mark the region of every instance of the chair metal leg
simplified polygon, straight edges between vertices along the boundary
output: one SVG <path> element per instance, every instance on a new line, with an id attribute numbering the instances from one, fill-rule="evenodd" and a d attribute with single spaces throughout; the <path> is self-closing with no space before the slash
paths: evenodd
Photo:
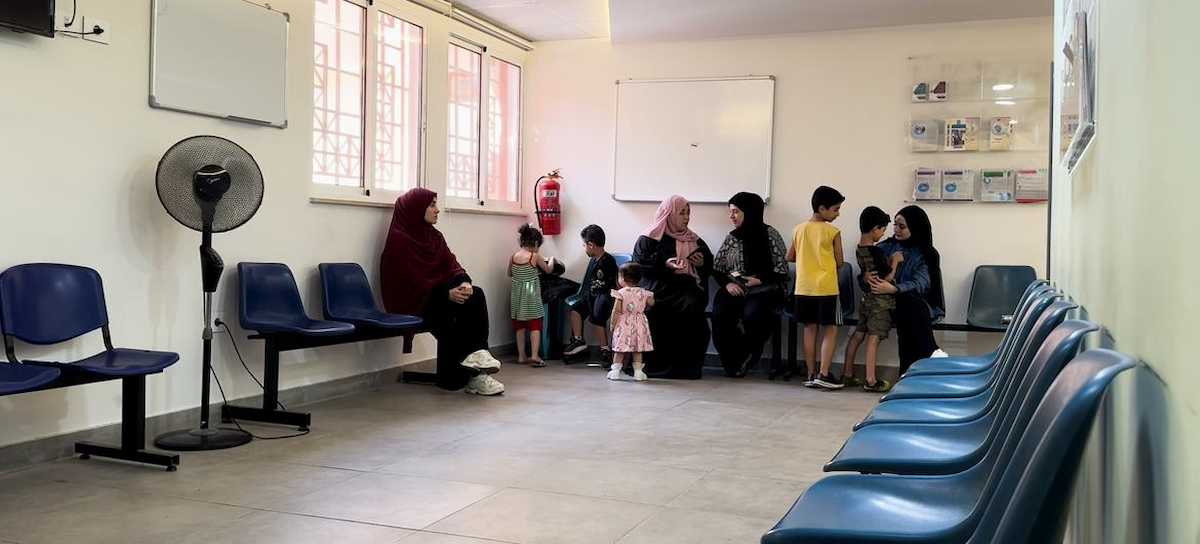
<path id="1" fill-rule="evenodd" d="M 226 404 L 222 406 L 222 421 L 245 420 L 292 426 L 296 426 L 301 431 L 308 430 L 311 423 L 311 413 L 294 412 L 278 409 L 279 377 L 279 349 L 274 339 L 267 337 L 265 341 L 264 372 L 264 387 L 262 408 L 256 408 Z"/>
<path id="2" fill-rule="evenodd" d="M 782 341 L 783 329 L 782 331 L 783 320 L 777 318 L 773 324 L 772 347 L 772 353 L 771 362 L 769 367 L 765 366 L 763 367 L 768 374 L 782 365 Z"/>
<path id="3" fill-rule="evenodd" d="M 170 471 L 176 470 L 179 463 L 179 455 L 159 452 L 145 449 L 145 375 L 122 378 L 122 410 L 121 445 L 117 447 L 89 442 L 76 442 L 74 451 L 84 459 L 96 456 L 161 466 Z"/>

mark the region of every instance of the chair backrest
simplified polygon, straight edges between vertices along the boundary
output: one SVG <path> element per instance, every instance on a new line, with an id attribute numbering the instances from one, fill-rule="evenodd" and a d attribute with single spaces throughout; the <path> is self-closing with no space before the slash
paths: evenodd
<path id="1" fill-rule="evenodd" d="M 1104 394 L 1116 375 L 1135 366 L 1135 361 L 1130 357 L 1110 350 L 1094 349 L 1079 355 L 1064 368 L 1045 394 L 1021 436 L 985 511 L 969 542 L 975 544 L 998 542 L 1012 543 L 1029 542 L 1035 535 L 1037 541 L 1056 542 L 1063 532 L 1071 489 L 1096 411 Z"/>
<path id="2" fill-rule="evenodd" d="M 1018 316 L 1018 320 L 1014 323 L 1002 341 L 997 354 L 996 371 L 994 378 L 1004 379 L 1007 372 L 1018 359 L 1025 348 L 1030 342 L 1030 335 L 1048 307 L 1056 300 L 1063 296 L 1049 288 L 1039 292 L 1031 298 L 1028 307 Z"/>
<path id="3" fill-rule="evenodd" d="M 323 295 L 323 310 L 325 318 L 335 320 L 341 317 L 352 317 L 355 313 L 363 311 L 379 311 L 374 295 L 365 272 L 358 263 L 320 263 L 318 267 L 320 273 Z"/>
<path id="4" fill-rule="evenodd" d="M 968 306 L 967 323 L 973 326 L 1001 330 L 1005 328 L 1004 317 L 1013 314 L 1024 292 L 1037 279 L 1035 270 L 1028 266 L 1014 266 L 984 265 L 976 268 Z"/>
<path id="5" fill-rule="evenodd" d="M 67 340 L 109 325 L 101 277 L 96 270 L 81 266 L 47 263 L 33 263 L 14 266 L 0 274 L 0 320 L 5 334 L 33 344 L 51 344 Z"/>
<path id="6" fill-rule="evenodd" d="M 306 317 L 301 298 L 293 275 L 287 265 L 279 263 L 259 263 L 243 262 L 238 264 L 239 278 L 239 316 L 244 329 L 255 330 L 254 324 L 263 319 Z"/>
<path id="7" fill-rule="evenodd" d="M 615 261 L 617 266 L 619 267 L 632 261 L 632 255 L 627 253 L 611 253 Z"/>
<path id="8" fill-rule="evenodd" d="M 855 274 L 852 265 L 847 261 L 843 261 L 838 268 L 839 301 L 842 309 L 843 317 L 847 319 L 855 317 L 856 305 L 857 298 L 855 291 Z"/>

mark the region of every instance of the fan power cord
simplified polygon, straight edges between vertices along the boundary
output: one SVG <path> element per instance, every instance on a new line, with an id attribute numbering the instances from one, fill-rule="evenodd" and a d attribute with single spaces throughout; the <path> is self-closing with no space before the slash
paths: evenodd
<path id="1" fill-rule="evenodd" d="M 242 356 L 235 340 L 227 324 L 218 318 L 214 321 L 217 326 L 223 328 L 225 334 L 230 340 L 232 346 L 239 361 L 247 373 L 258 386 L 265 391 L 265 387 L 249 368 Z M 249 434 L 255 439 L 270 440 L 293 438 L 303 436 L 310 433 L 310 429 L 306 429 L 302 431 L 292 434 L 277 436 L 259 436 L 243 428 L 236 419 L 231 418 L 231 420 L 238 429 Z M 228 401 L 220 381 L 214 368 L 210 366 L 210 372 L 217 386 L 222 399 L 222 404 L 227 405 Z M 288 410 L 282 402 L 277 400 L 276 404 L 283 410 Z"/>

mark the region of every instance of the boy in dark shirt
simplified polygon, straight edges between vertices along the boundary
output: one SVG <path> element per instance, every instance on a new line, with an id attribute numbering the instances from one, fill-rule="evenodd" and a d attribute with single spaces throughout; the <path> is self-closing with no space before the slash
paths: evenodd
<path id="1" fill-rule="evenodd" d="M 891 313 L 895 307 L 895 295 L 874 294 L 865 284 L 865 278 L 872 273 L 890 282 L 903 259 L 902 254 L 898 252 L 888 258 L 876 244 L 884 235 L 891 218 L 878 207 L 869 206 L 860 215 L 860 227 L 861 237 L 856 250 L 856 257 L 861 273 L 860 280 L 864 293 L 861 303 L 857 328 L 847 344 L 842 382 L 848 385 L 856 381 L 853 367 L 857 352 L 865 338 L 867 342 L 866 365 L 866 380 L 862 385 L 863 389 L 870 392 L 885 392 L 891 388 L 890 383 L 875 376 L 879 343 L 888 336 L 892 324 Z"/>
<path id="2" fill-rule="evenodd" d="M 571 340 L 564 348 L 564 355 L 575 355 L 588 349 L 588 344 L 584 338 L 583 329 L 584 317 L 588 322 L 588 328 L 593 331 L 593 336 L 599 338 L 603 360 L 611 360 L 607 329 L 608 319 L 612 311 L 613 303 L 610 292 L 616 288 L 618 268 L 614 257 L 605 251 L 606 236 L 602 228 L 593 224 L 584 228 L 581 233 L 586 254 L 591 258 L 584 276 L 579 293 L 569 299 L 570 309 Z"/>

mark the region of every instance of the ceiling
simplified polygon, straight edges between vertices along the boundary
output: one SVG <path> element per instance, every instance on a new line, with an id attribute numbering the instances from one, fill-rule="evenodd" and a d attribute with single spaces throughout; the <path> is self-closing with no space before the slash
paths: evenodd
<path id="1" fill-rule="evenodd" d="M 610 37 L 615 42 L 681 41 L 746 36 L 756 36 L 906 25 L 1048 16 L 1052 14 L 1052 0 L 453 0 L 454 4 L 482 16 L 534 41 L 542 41 Z"/>

